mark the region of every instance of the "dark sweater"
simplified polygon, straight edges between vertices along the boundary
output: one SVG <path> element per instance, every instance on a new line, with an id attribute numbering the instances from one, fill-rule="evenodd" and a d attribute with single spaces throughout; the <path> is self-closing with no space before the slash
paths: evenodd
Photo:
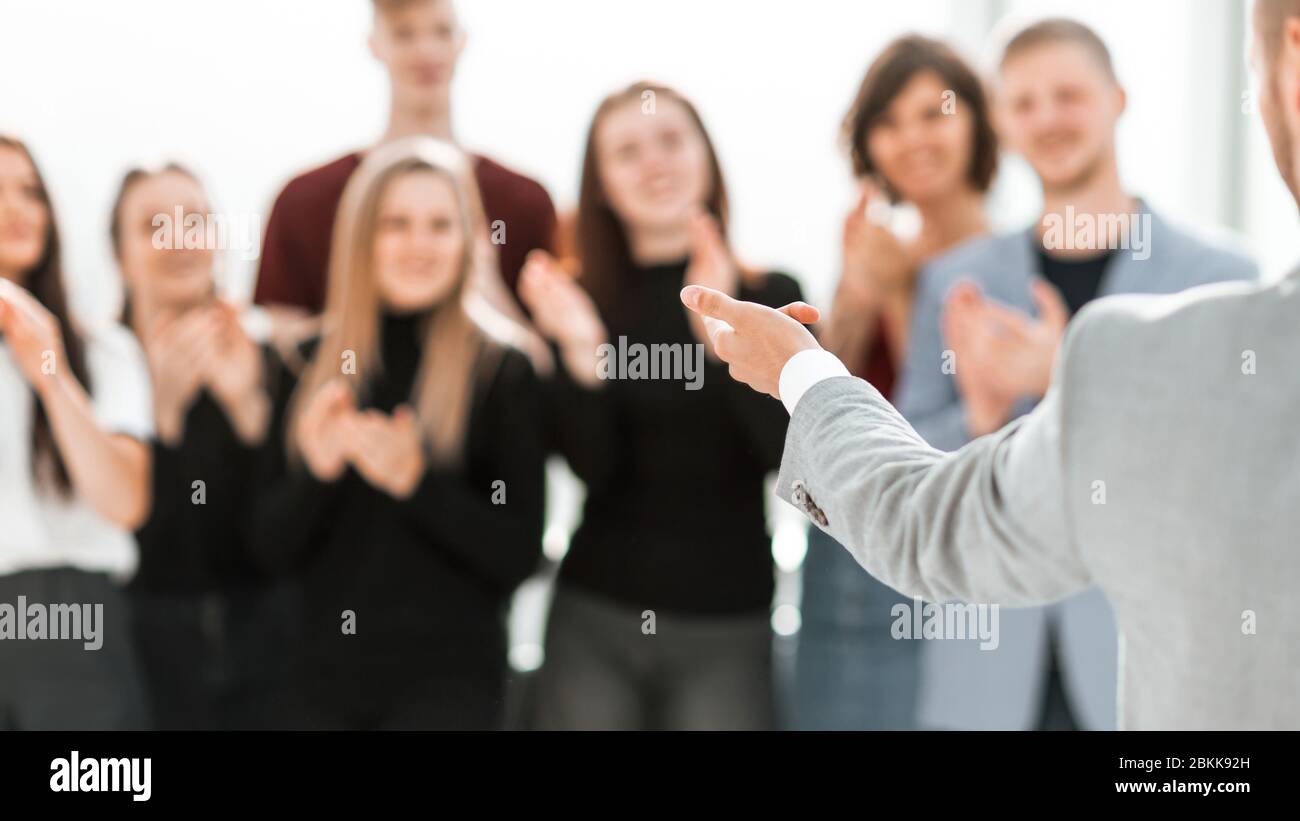
<path id="1" fill-rule="evenodd" d="M 561 450 L 589 490 L 582 519 L 560 571 L 560 585 L 575 585 L 639 612 L 646 609 L 690 615 L 751 615 L 768 611 L 774 586 L 770 538 L 766 528 L 764 478 L 780 464 L 788 416 L 781 403 L 731 379 L 724 365 L 704 359 L 702 387 L 689 391 L 681 379 L 617 379 L 605 381 L 599 390 L 583 390 L 560 367 L 550 387 L 551 422 Z M 679 296 L 687 263 L 631 270 L 620 281 L 619 307 L 604 316 L 612 346 L 627 336 L 627 343 L 697 345 Z M 738 297 L 777 307 L 800 298 L 798 283 L 784 274 L 768 274 L 754 287 L 742 287 Z"/>
<path id="2" fill-rule="evenodd" d="M 248 489 L 257 463 L 257 447 L 243 444 L 222 407 L 206 390 L 201 392 L 186 414 L 182 439 L 175 447 L 153 441 L 152 510 L 149 520 L 135 533 L 139 551 L 139 567 L 129 586 L 135 592 L 159 595 L 196 595 L 252 585 L 265 580 L 267 576 L 250 555 L 245 530 Z M 202 504 L 197 504 L 195 482 L 202 481 Z"/>
<path id="3" fill-rule="evenodd" d="M 539 559 L 544 505 L 543 453 L 539 391 L 530 363 L 520 352 L 492 348 L 479 359 L 461 467 L 429 467 L 414 494 L 402 502 L 371 486 L 350 467 L 338 481 L 322 483 L 303 467 L 288 466 L 284 446 L 285 408 L 295 381 L 285 373 L 266 457 L 269 485 L 260 499 L 255 547 L 268 568 L 301 574 L 305 600 L 305 632 L 302 665 L 309 675 L 302 683 L 334 700 L 363 698 L 378 703 L 410 692 L 411 683 L 433 678 L 494 679 L 506 670 L 504 613 L 513 590 L 533 572 Z M 388 412 L 409 400 L 420 361 L 419 317 L 387 317 L 382 324 L 382 370 L 358 405 Z M 342 634 L 344 610 L 356 614 L 356 635 Z M 493 483 L 505 482 L 506 504 L 493 504 Z"/>
<path id="4" fill-rule="evenodd" d="M 278 196 L 268 220 L 254 298 L 258 305 L 285 305 L 299 307 L 314 313 L 324 308 L 328 263 L 335 216 L 345 185 L 362 160 L 360 154 L 352 153 L 292 179 Z M 489 225 L 500 219 L 506 227 L 504 244 L 495 245 L 502 278 L 512 293 L 527 253 L 536 248 L 554 251 L 556 216 L 550 196 L 540 184 L 485 157 L 474 156 L 474 171 Z"/>

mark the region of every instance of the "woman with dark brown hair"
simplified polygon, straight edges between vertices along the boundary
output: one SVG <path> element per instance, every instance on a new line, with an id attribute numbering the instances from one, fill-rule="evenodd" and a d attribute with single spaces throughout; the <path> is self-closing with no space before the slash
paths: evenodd
<path id="1" fill-rule="evenodd" d="M 892 41 L 870 65 L 844 123 L 844 137 L 861 190 L 859 200 L 843 222 L 843 268 L 821 343 L 888 397 L 904 356 L 916 276 L 923 263 L 989 231 L 983 203 L 997 166 L 997 145 L 979 78 L 949 45 L 913 34 Z M 803 572 L 803 607 L 791 715 L 796 729 L 904 729 L 914 727 L 919 650 L 916 643 L 891 638 L 894 604 L 913 604 L 862 571 L 850 554 L 820 529 L 812 527 Z M 890 208 L 909 205 L 919 218 L 919 230 L 903 238 L 889 225 Z"/>
<path id="2" fill-rule="evenodd" d="M 694 106 L 670 88 L 639 82 L 602 102 L 589 130 L 576 224 L 577 282 L 541 253 L 533 253 L 521 276 L 520 293 L 540 330 L 555 343 L 560 366 L 552 383 L 552 423 L 560 448 L 588 491 L 583 520 L 562 563 L 547 630 L 546 657 L 539 681 L 538 724 L 545 728 L 762 728 L 772 725 L 770 605 L 773 593 L 773 564 L 764 511 L 764 479 L 779 461 L 787 421 L 782 405 L 730 380 L 722 365 L 708 357 L 705 330 L 677 297 L 685 283 L 705 284 L 747 300 L 778 306 L 800 299 L 799 286 L 786 274 L 750 272 L 737 264 L 726 244 L 727 196 L 717 156 Z"/>
<path id="3" fill-rule="evenodd" d="M 294 618 L 288 592 L 273 585 L 251 558 L 246 528 L 258 454 L 266 433 L 270 409 L 265 375 L 274 360 L 269 346 L 259 345 L 245 328 L 250 318 L 219 297 L 217 285 L 218 250 L 206 231 L 201 242 L 175 242 L 163 234 L 181 222 L 202 227 L 214 217 L 204 186 L 192 172 L 175 163 L 158 168 L 130 170 L 122 179 L 110 216 L 110 239 L 127 298 L 124 319 L 145 350 L 152 380 L 156 433 L 151 442 L 153 512 L 135 534 L 141 561 L 130 586 L 132 622 L 153 724 L 157 729 L 261 729 L 276 726 L 281 717 L 287 634 Z"/>
<path id="4" fill-rule="evenodd" d="M 0 534 L 0 686 L 0 729 L 133 729 L 142 725 L 143 715 L 135 657 L 129 638 L 127 606 L 118 584 L 134 571 L 137 553 L 128 533 L 143 521 L 149 511 L 149 451 L 143 442 L 152 434 L 149 381 L 139 349 L 127 332 L 114 324 L 83 331 L 72 323 L 63 278 L 59 238 L 51 199 L 30 152 L 21 141 L 0 135 L 0 508 L 5 514 Z"/>

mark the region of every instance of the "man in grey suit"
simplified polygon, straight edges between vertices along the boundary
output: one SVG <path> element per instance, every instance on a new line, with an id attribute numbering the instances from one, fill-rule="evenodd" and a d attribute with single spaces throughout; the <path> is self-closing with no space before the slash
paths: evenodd
<path id="1" fill-rule="evenodd" d="M 900 412 L 932 447 L 951 451 L 1031 410 L 1047 390 L 1051 365 L 1069 316 L 1095 296 L 1122 293 L 1170 293 L 1213 282 L 1256 278 L 1250 259 L 1182 232 L 1122 189 L 1116 156 L 1115 130 L 1126 103 L 1105 44 L 1090 28 L 1070 19 L 1045 19 L 1021 29 L 1005 41 L 994 93 L 996 118 L 1003 143 L 1028 161 L 1042 183 L 1044 206 L 1040 220 L 1022 232 L 973 240 L 929 264 L 920 274 L 907 355 L 896 398 Z M 1114 729 L 1117 640 L 1114 618 L 1104 596 L 1095 587 L 1047 607 L 1002 610 L 999 646 L 991 651 L 978 640 L 923 642 L 918 725 L 948 729 Z"/>
<path id="2" fill-rule="evenodd" d="M 1032 605 L 1056 602 L 1096 584 L 1114 607 L 1120 631 L 1119 722 L 1122 729 L 1300 728 L 1300 546 L 1300 439 L 1293 424 L 1300 409 L 1300 380 L 1293 365 L 1300 338 L 1300 271 L 1269 287 L 1225 282 L 1167 296 L 1119 296 L 1097 301 L 1074 319 L 1056 359 L 1047 396 L 1031 413 L 950 453 L 932 448 L 870 384 L 855 378 L 800 324 L 817 321 L 817 309 L 798 303 L 776 311 L 694 285 L 683 290 L 683 303 L 705 316 L 713 347 L 736 379 L 782 400 L 792 414 L 777 492 L 849 549 L 865 569 L 903 592 L 928 599 Z M 1300 203 L 1300 0 L 1257 0 L 1252 61 L 1261 79 L 1260 109 L 1281 174 Z"/>

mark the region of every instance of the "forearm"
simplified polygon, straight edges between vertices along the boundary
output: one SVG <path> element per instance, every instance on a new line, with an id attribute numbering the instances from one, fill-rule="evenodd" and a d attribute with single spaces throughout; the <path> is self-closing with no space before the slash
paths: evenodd
<path id="1" fill-rule="evenodd" d="M 871 293 L 860 288 L 849 286 L 842 280 L 832 300 L 830 315 L 820 342 L 828 350 L 847 363 L 865 362 L 875 342 L 876 321 L 880 305 Z"/>
<path id="2" fill-rule="evenodd" d="M 897 372 L 902 370 L 908 349 L 913 300 L 910 292 L 899 288 L 883 300 L 882 312 L 884 331 L 887 336 L 893 364 Z"/>
<path id="3" fill-rule="evenodd" d="M 616 409 L 605 382 L 599 381 L 595 386 L 586 386 L 578 382 L 566 368 L 557 370 L 542 388 L 546 431 L 550 438 L 549 449 L 559 452 L 566 460 L 573 471 L 589 488 L 599 486 L 608 480 L 614 469 L 618 450 Z"/>
<path id="4" fill-rule="evenodd" d="M 804 499 L 823 513 L 827 532 L 848 548 L 871 574 L 904 593 L 936 602 L 953 599 L 1019 606 L 1055 600 L 1087 585 L 1089 578 L 1065 528 L 1057 422 L 1049 407 L 1025 421 L 947 455 L 929 446 L 874 388 L 859 379 L 839 378 L 816 383 L 800 400 L 792 420 L 777 493 L 798 506 Z"/>
<path id="5" fill-rule="evenodd" d="M 129 437 L 113 434 L 102 429 L 97 422 L 89 397 L 75 378 L 63 370 L 40 386 L 40 399 L 47 415 L 61 456 L 77 493 L 99 514 L 117 526 L 134 531 L 146 521 L 150 507 L 150 455 L 146 445 Z"/>
<path id="6" fill-rule="evenodd" d="M 256 446 L 265 440 L 272 413 L 271 401 L 263 390 L 259 389 L 240 399 L 222 402 L 222 408 L 241 444 L 248 446 Z"/>
<path id="7" fill-rule="evenodd" d="M 510 592 L 533 573 L 541 557 L 544 481 L 542 462 L 538 461 L 528 476 L 518 473 L 503 479 L 500 486 L 471 487 L 463 477 L 434 469 L 427 473 L 411 497 L 401 502 L 399 509 L 410 526 L 433 546 L 443 551 L 503 592 Z M 500 492 L 499 504 L 494 504 L 493 495 Z"/>
<path id="8" fill-rule="evenodd" d="M 308 470 L 289 468 L 276 479 L 264 483 L 257 491 L 253 503 L 249 505 L 245 529 L 249 537 L 250 552 L 256 562 L 270 573 L 282 573 L 292 571 L 304 562 L 318 541 L 312 538 L 318 533 L 328 531 L 332 506 L 338 498 L 339 482 L 327 483 L 317 480 Z"/>

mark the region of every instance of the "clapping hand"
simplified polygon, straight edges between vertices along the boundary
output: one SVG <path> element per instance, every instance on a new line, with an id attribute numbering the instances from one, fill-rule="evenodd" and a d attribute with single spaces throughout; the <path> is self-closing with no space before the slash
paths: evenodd
<path id="1" fill-rule="evenodd" d="M 57 319 L 30 292 L 8 280 L 0 278 L 0 333 L 7 343 L 20 372 L 31 387 L 39 394 L 43 394 L 61 373 L 66 358 L 61 330 Z"/>
<path id="2" fill-rule="evenodd" d="M 539 331 L 558 345 L 566 369 L 575 380 L 589 386 L 597 385 L 596 352 L 607 340 L 607 331 L 589 294 L 545 251 L 535 250 L 529 254 L 519 280 L 519 296 L 531 312 L 533 321 Z"/>
<path id="3" fill-rule="evenodd" d="M 1024 397 L 1040 398 L 1047 390 L 1055 357 L 1069 317 L 1069 312 L 1058 292 L 1045 281 L 1035 280 L 1031 286 L 1039 316 L 1035 318 L 986 298 L 973 283 L 960 283 L 952 289 L 945 303 L 942 324 L 946 344 L 955 354 L 955 381 L 966 405 L 971 435 L 982 435 L 997 429 L 1007 422 L 1017 399 Z"/>

